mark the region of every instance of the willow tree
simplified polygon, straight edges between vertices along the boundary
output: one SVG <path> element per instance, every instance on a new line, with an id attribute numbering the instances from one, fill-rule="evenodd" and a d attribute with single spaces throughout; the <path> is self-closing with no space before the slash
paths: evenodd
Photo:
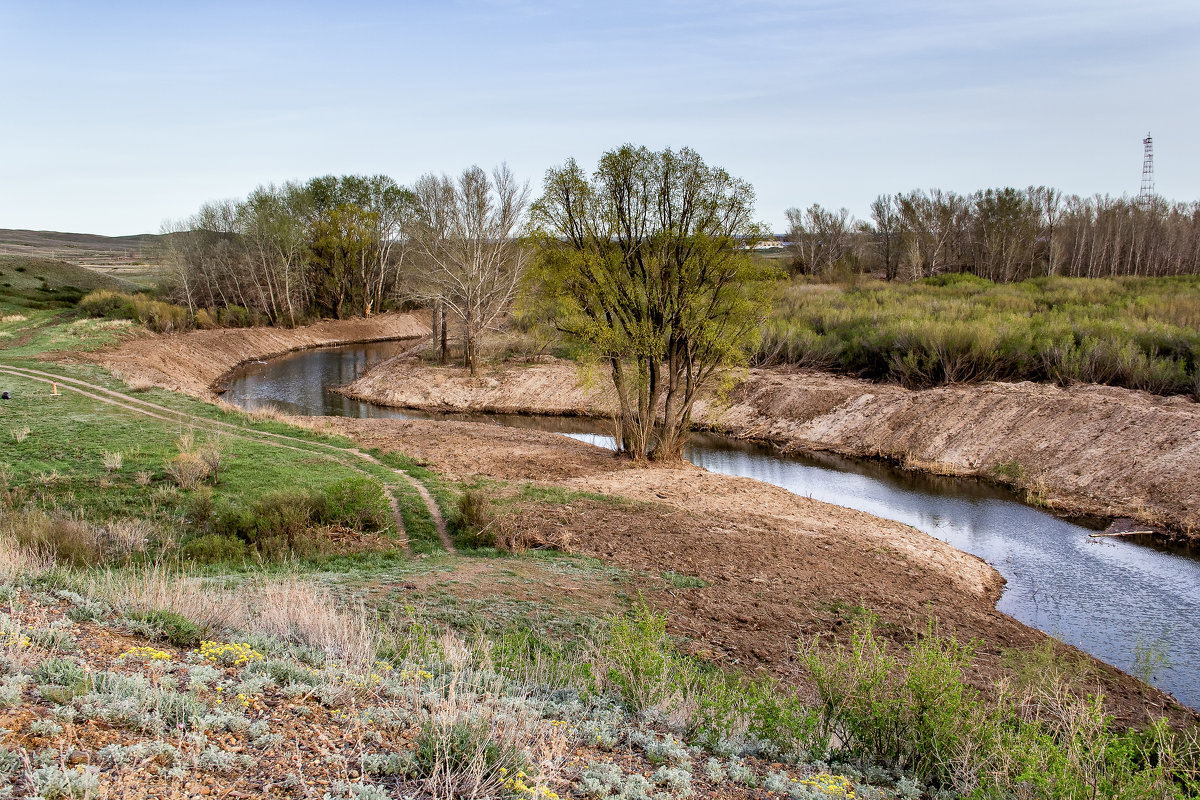
<path id="1" fill-rule="evenodd" d="M 654 151 L 627 145 L 604 154 L 590 178 L 573 159 L 547 172 L 543 196 L 532 206 L 532 222 L 540 251 L 533 286 L 552 313 L 558 329 L 585 342 L 608 365 L 619 400 L 618 450 L 635 459 L 672 460 L 681 458 L 695 401 L 721 367 L 745 362 L 769 310 L 777 271 L 754 258 L 752 248 L 767 232 L 753 220 L 753 190 L 749 184 L 705 163 L 692 149 Z"/>

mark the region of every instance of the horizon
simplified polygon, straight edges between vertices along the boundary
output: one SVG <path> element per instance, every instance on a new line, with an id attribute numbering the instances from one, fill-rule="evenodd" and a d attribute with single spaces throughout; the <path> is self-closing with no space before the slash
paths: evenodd
<path id="1" fill-rule="evenodd" d="M 543 172 L 572 156 L 589 170 L 603 152 L 628 141 L 658 149 L 687 147 L 756 187 L 758 218 L 780 233 L 786 207 L 844 207 L 861 220 L 877 195 L 937 187 L 961 193 L 994 187 L 1048 185 L 1076 195 L 1137 195 L 1146 130 L 1155 138 L 1156 191 L 1171 200 L 1200 199 L 1196 89 L 1170 76 L 1193 74 L 1199 66 L 1200 9 L 1190 2 L 1013 4 L 991 10 L 954 2 L 866 3 L 850 9 L 827 3 L 746 2 L 731 12 L 725 5 L 668 2 L 595 6 L 494 0 L 443 5 L 360 2 L 333 11 L 314 4 L 206 4 L 202 10 L 123 2 L 100 10 L 83 4 L 45 3 L 31 9 L 0 1 L 0 73 L 12 113 L 0 133 L 0 228 L 121 236 L 156 233 L 165 221 L 190 216 L 206 201 L 243 197 L 257 185 L 342 173 L 388 174 L 404 185 L 429 172 L 456 174 L 468 166 L 507 163 L 539 193 Z"/>

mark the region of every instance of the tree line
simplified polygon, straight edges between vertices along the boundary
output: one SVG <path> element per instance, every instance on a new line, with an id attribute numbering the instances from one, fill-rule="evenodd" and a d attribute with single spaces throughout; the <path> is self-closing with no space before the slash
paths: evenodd
<path id="1" fill-rule="evenodd" d="M 986 189 L 965 195 L 937 189 L 879 196 L 871 205 L 869 220 L 857 220 L 845 209 L 834 211 L 815 204 L 806 209 L 788 208 L 788 243 L 793 271 L 828 278 L 874 271 L 890 280 L 927 278 L 946 273 L 967 272 L 1001 283 L 1043 276 L 1098 277 L 1179 275 L 1200 273 L 1200 202 L 1171 202 L 1157 196 L 1146 204 L 1127 197 L 1065 195 L 1052 187 Z"/>
<path id="2" fill-rule="evenodd" d="M 657 151 L 626 145 L 604 154 L 590 175 L 572 160 L 547 172 L 541 198 L 531 204 L 529 189 L 505 165 L 488 172 L 474 165 L 455 178 L 429 173 L 407 188 L 384 176 L 327 176 L 300 183 L 260 187 L 243 200 L 211 203 L 167 231 L 167 260 L 172 268 L 171 294 L 194 315 L 214 313 L 222 325 L 235 310 L 278 324 L 294 324 L 315 317 L 365 316 L 406 302 L 430 308 L 434 343 L 446 361 L 448 320 L 454 320 L 465 367 L 476 373 L 480 336 L 508 311 L 523 286 L 530 314 L 578 342 L 609 370 L 621 404 L 616 433 L 620 451 L 634 458 L 679 459 L 695 399 L 722 365 L 745 362 L 757 346 L 759 331 L 769 312 L 778 269 L 753 255 L 753 246 L 768 233 L 755 219 L 751 184 L 705 162 L 691 149 Z"/>
<path id="3" fill-rule="evenodd" d="M 408 188 L 385 176 L 329 176 L 257 188 L 244 199 L 206 203 L 194 216 L 165 226 L 164 262 L 169 266 L 168 295 L 198 319 L 226 325 L 259 323 L 294 325 L 314 318 L 366 316 L 409 303 L 431 306 L 444 357 L 448 317 L 457 318 L 467 364 L 474 372 L 478 338 L 512 302 L 529 251 L 519 238 L 528 201 L 528 189 L 504 165 L 488 173 L 476 166 L 467 169 L 457 178 L 428 174 Z"/>

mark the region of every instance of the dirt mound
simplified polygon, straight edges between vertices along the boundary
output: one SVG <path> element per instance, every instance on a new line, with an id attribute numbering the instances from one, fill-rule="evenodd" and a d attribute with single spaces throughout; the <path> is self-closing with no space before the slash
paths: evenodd
<path id="1" fill-rule="evenodd" d="M 698 424 L 737 437 L 768 441 L 788 450 L 823 450 L 856 457 L 886 457 L 915 469 L 1004 480 L 1028 492 L 1032 499 L 1070 513 L 1128 517 L 1200 537 L 1200 405 L 1183 398 L 1168 398 L 1112 387 L 1083 385 L 1066 388 L 1030 383 L 993 383 L 951 386 L 919 391 L 818 372 L 748 370 L 726 396 L 697 402 Z M 410 359 L 379 366 L 345 389 L 348 395 L 380 404 L 427 409 L 609 416 L 614 398 L 602 375 L 582 384 L 576 367 L 568 362 L 504 367 L 474 380 L 460 370 L 426 367 Z"/>
<path id="2" fill-rule="evenodd" d="M 113 350 L 85 357 L 112 371 L 132 386 L 156 386 L 207 399 L 214 399 L 213 385 L 225 374 L 246 361 L 267 358 L 303 348 L 369 341 L 427 336 L 430 330 L 421 315 L 414 313 L 388 313 L 368 318 L 327 321 L 294 329 L 264 327 L 194 331 L 188 333 L 160 335 L 130 341 Z"/>
<path id="3" fill-rule="evenodd" d="M 569 416 L 607 416 L 617 408 L 616 396 L 606 372 L 583 373 L 572 362 L 556 361 L 548 363 L 512 363 L 501 369 L 486 369 L 474 378 L 466 370 L 452 367 L 427 367 L 418 359 L 401 357 L 379 364 L 342 390 L 349 396 L 384 405 L 448 412 L 533 413 Z"/>

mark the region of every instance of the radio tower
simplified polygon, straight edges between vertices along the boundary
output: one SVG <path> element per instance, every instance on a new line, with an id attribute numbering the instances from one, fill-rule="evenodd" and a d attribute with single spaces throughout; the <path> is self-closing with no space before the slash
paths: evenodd
<path id="1" fill-rule="evenodd" d="M 1149 132 L 1143 141 L 1144 149 L 1144 156 L 1140 191 L 1138 198 L 1138 204 L 1143 208 L 1148 208 L 1152 205 L 1155 192 L 1154 183 L 1153 152 L 1153 142 Z"/>

